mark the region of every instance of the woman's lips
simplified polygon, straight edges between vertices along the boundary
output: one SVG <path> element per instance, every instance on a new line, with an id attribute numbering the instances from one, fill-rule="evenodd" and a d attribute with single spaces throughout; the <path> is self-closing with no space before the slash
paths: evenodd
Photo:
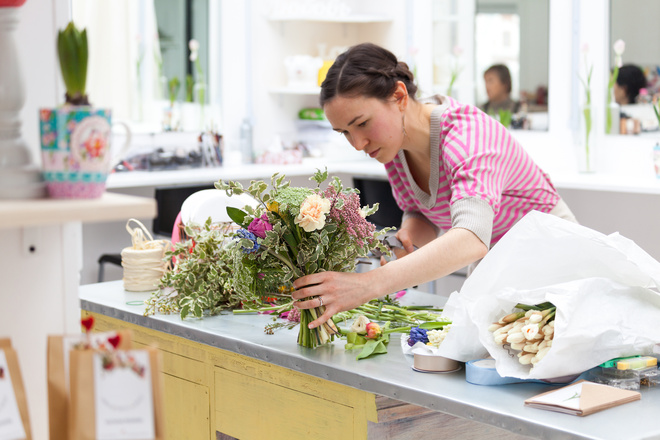
<path id="1" fill-rule="evenodd" d="M 380 147 L 379 149 L 377 149 L 369 153 L 369 155 L 371 158 L 375 158 L 379 151 L 380 151 Z"/>

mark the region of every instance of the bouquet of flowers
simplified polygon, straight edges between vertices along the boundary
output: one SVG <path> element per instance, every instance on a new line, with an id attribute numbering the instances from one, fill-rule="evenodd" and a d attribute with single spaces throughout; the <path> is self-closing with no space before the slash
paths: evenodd
<path id="1" fill-rule="evenodd" d="M 521 364 L 534 366 L 543 359 L 552 346 L 554 331 L 554 319 L 556 312 L 556 307 L 550 302 L 535 305 L 517 304 L 516 308 L 523 310 L 509 314 L 501 318 L 487 329 L 492 332 L 495 343 L 502 346 L 506 349 L 508 347 L 517 352 L 518 359 Z"/>
<path id="2" fill-rule="evenodd" d="M 355 270 L 358 258 L 366 257 L 374 248 L 388 254 L 387 248 L 377 239 L 389 229 L 378 230 L 365 218 L 378 210 L 378 205 L 361 207 L 358 193 L 355 189 L 345 188 L 337 177 L 322 191 L 321 184 L 329 178 L 327 172 L 317 171 L 311 179 L 317 183 L 317 188 L 291 187 L 289 182 L 284 181 L 285 176 L 276 173 L 271 179 L 271 189 L 264 181 L 253 181 L 246 191 L 238 181 L 218 181 L 215 186 L 229 195 L 247 193 L 260 203 L 257 207 L 246 206 L 244 210 L 228 207 L 227 211 L 231 219 L 242 227 L 234 235 L 234 241 L 226 248 L 232 260 L 232 268 L 227 285 L 240 294 L 264 296 L 290 286 L 294 280 L 302 276 L 323 271 L 335 271 L 348 272 Z M 298 344 L 312 348 L 332 340 L 338 331 L 332 319 L 314 329 L 309 329 L 307 325 L 325 312 L 325 306 L 301 311 Z"/>

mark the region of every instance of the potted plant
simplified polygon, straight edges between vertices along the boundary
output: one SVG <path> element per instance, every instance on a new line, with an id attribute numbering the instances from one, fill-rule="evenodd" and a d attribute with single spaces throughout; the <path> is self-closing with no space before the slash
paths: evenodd
<path id="1" fill-rule="evenodd" d="M 175 76 L 168 81 L 168 90 L 169 106 L 163 109 L 163 120 L 162 122 L 164 131 L 176 131 L 179 127 L 179 115 L 175 108 L 176 100 L 180 89 L 181 83 L 178 77 Z"/>
<path id="2" fill-rule="evenodd" d="M 80 30 L 70 21 L 65 29 L 58 32 L 56 48 L 62 76 L 66 89 L 64 105 L 54 108 L 41 108 L 39 114 L 41 139 L 43 173 L 50 196 L 56 198 L 98 198 L 104 193 L 106 179 L 111 167 L 110 137 L 111 133 L 111 109 L 103 108 L 95 108 L 90 104 L 86 91 L 88 60 L 88 45 L 86 29 Z M 128 134 L 124 148 L 128 146 L 131 137 Z"/>

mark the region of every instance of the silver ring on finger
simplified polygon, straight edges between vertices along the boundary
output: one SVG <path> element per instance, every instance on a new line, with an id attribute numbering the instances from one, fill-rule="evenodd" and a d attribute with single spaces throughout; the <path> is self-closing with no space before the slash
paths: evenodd
<path id="1" fill-rule="evenodd" d="M 323 300 L 322 296 L 320 296 L 318 297 L 319 301 L 319 307 L 322 307 L 323 305 Z"/>

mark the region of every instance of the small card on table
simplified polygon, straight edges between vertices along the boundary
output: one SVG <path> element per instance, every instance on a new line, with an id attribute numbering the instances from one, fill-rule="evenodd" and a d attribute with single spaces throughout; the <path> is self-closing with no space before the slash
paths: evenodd
<path id="1" fill-rule="evenodd" d="M 638 391 L 625 390 L 602 384 L 582 380 L 573 384 L 551 391 L 537 395 L 525 401 L 525 406 L 581 416 L 585 416 L 602 410 L 637 400 L 641 400 L 641 395 Z"/>

